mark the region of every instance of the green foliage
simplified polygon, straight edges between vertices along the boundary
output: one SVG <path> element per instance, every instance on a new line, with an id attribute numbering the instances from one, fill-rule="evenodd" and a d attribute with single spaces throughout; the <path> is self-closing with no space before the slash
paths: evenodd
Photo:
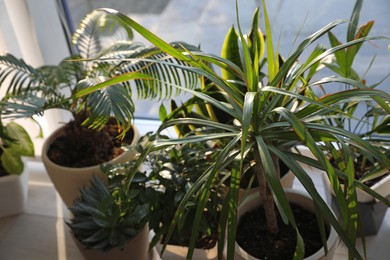
<path id="1" fill-rule="evenodd" d="M 74 202 L 70 210 L 74 216 L 68 224 L 71 229 L 76 239 L 88 248 L 102 250 L 108 250 L 117 247 L 123 249 L 126 243 L 140 232 L 144 228 L 148 221 L 149 213 L 149 205 L 143 198 L 143 189 L 135 183 L 132 186 L 131 193 L 123 192 L 122 177 L 118 176 L 110 181 L 109 187 L 99 178 L 94 176 L 89 187 L 84 187 L 80 192 L 80 198 Z"/>
<path id="2" fill-rule="evenodd" d="M 179 211 L 181 216 L 173 230 L 171 224 L 174 220 L 174 216 L 180 204 L 187 193 L 198 179 L 202 178 L 202 174 L 211 166 L 212 162 L 211 156 L 217 155 L 217 148 L 212 148 L 204 143 L 193 143 L 195 144 L 171 145 L 162 149 L 148 154 L 146 161 L 144 161 L 145 175 L 148 176 L 147 186 L 153 189 L 150 200 L 152 208 L 149 226 L 155 234 L 151 242 L 151 247 L 160 242 L 178 245 L 188 246 L 192 235 L 192 222 L 195 216 L 197 206 L 195 200 L 186 201 L 183 211 Z M 213 247 L 217 241 L 220 212 L 223 194 L 221 189 L 216 189 L 211 192 L 210 198 L 204 208 L 200 223 L 200 228 L 196 237 L 196 247 L 200 247 L 208 249 Z M 154 142 L 155 135 L 147 136 L 149 142 Z M 142 153 L 144 149 L 140 148 L 138 152 Z M 168 141 L 170 139 L 163 137 L 159 137 Z"/>
<path id="3" fill-rule="evenodd" d="M 272 38 L 271 27 L 263 0 L 263 11 L 266 37 L 259 32 L 258 23 L 258 15 L 260 11 L 256 9 L 249 37 L 243 34 L 240 27 L 236 30 L 230 30 L 223 46 L 223 57 L 205 53 L 191 52 L 187 57 L 128 17 L 119 16 L 123 22 L 131 26 L 156 46 L 174 57 L 187 63 L 191 67 L 172 64 L 172 67 L 195 73 L 204 80 L 199 90 L 189 90 L 179 85 L 174 86 L 196 96 L 182 107 L 174 107 L 172 116 L 161 110 L 161 114 L 165 119 L 159 131 L 175 126 L 180 130 L 181 138 L 168 140 L 158 139 L 141 154 L 138 164 L 147 158 L 147 154 L 164 148 L 169 144 L 192 144 L 198 142 L 218 144 L 219 150 L 211 165 L 187 192 L 179 206 L 174 217 L 173 226 L 181 219 L 180 212 L 184 212 L 186 204 L 197 198 L 197 210 L 193 223 L 193 235 L 200 229 L 201 216 L 220 175 L 220 171 L 234 162 L 237 167 L 231 169 L 229 191 L 221 210 L 219 249 L 221 254 L 225 240 L 225 229 L 227 236 L 228 259 L 233 259 L 237 224 L 238 191 L 241 179 L 249 159 L 254 166 L 260 186 L 260 190 L 270 198 L 265 208 L 272 211 L 274 203 L 286 222 L 296 229 L 298 238 L 296 254 L 302 256 L 304 252 L 304 246 L 294 217 L 279 180 L 279 160 L 287 165 L 313 199 L 320 221 L 327 218 L 348 248 L 351 256 L 360 259 L 361 257 L 355 246 L 356 232 L 356 223 L 349 220 L 356 215 L 356 188 L 362 189 L 388 205 L 389 201 L 350 176 L 351 170 L 342 172 L 331 164 L 328 156 L 338 149 L 330 144 L 339 142 L 344 155 L 341 159 L 349 168 L 351 164 L 347 148 L 352 146 L 371 154 L 383 169 L 390 170 L 390 161 L 375 145 L 357 134 L 337 125 L 324 125 L 320 119 L 330 119 L 336 116 L 341 119 L 350 117 L 340 108 L 352 101 L 358 103 L 373 102 L 388 115 L 390 95 L 383 91 L 367 87 L 355 78 L 352 72 L 340 67 L 336 73 L 317 79 L 318 71 L 324 68 L 323 63 L 341 50 L 349 50 L 352 59 L 363 42 L 388 39 L 382 36 L 349 38 L 346 43 L 338 43 L 328 48 L 322 45 L 314 46 L 310 54 L 308 49 L 320 39 L 330 33 L 336 27 L 348 21 L 337 20 L 325 26 L 303 40 L 286 58 L 275 49 Z M 325 171 L 335 191 L 341 210 L 339 219 L 335 217 L 330 208 L 318 192 L 309 175 L 299 163 L 304 163 Z M 325 87 L 336 82 L 349 85 L 350 89 L 321 96 L 316 96 L 312 88 L 320 86 Z M 314 159 L 298 153 L 293 153 L 288 149 L 300 144 L 307 146 L 314 155 Z M 342 191 L 338 177 L 348 178 L 351 182 L 347 195 Z M 352 15 L 352 23 L 356 24 L 362 1 L 358 1 Z M 218 119 L 216 109 L 231 118 L 225 121 Z M 270 218 L 267 222 L 270 232 L 278 233 Z M 196 241 L 192 237 L 187 258 L 191 256 Z M 222 69 L 222 76 L 212 68 Z M 353 30 L 348 30 L 349 35 L 355 34 Z M 200 110 L 193 112 L 199 103 Z M 111 83 L 101 83 L 101 88 Z M 157 82 L 165 79 L 156 77 Z M 351 59 L 344 64 L 351 64 Z M 344 75 L 338 71 L 345 71 Z"/>
<path id="4" fill-rule="evenodd" d="M 34 146 L 32 141 L 30 137 L 24 128 L 15 122 L 11 122 L 4 126 L 1 123 L 0 154 L 1 165 L 8 174 L 13 174 L 18 175 L 22 174 L 24 168 L 24 164 L 22 160 L 22 156 L 30 157 L 34 156 Z"/>
<path id="5" fill-rule="evenodd" d="M 77 54 L 65 58 L 57 66 L 45 66 L 34 68 L 11 54 L 0 55 L 0 86 L 6 89 L 7 95 L 1 103 L 3 117 L 29 117 L 36 114 L 40 114 L 45 110 L 51 108 L 59 108 L 71 111 L 83 124 L 93 128 L 100 129 L 106 124 L 109 117 L 114 115 L 118 123 L 123 126 L 124 133 L 130 128 L 134 114 L 133 91 L 137 92 L 139 98 L 167 98 L 178 92 L 167 81 L 193 88 L 198 83 L 195 74 L 185 72 L 154 61 L 158 60 L 185 66 L 184 62 L 175 59 L 153 46 L 147 47 L 140 43 L 133 42 L 133 30 L 114 15 L 100 10 L 95 10 L 84 18 L 75 32 L 72 39 Z M 115 82 L 111 88 L 97 89 L 93 87 L 110 78 L 114 78 L 122 74 L 128 80 Z M 174 42 L 170 46 L 179 51 L 197 51 L 197 47 L 181 42 Z M 159 77 L 165 81 L 157 81 L 149 80 L 153 77 Z"/>
<path id="6" fill-rule="evenodd" d="M 390 140 L 385 136 L 390 133 L 389 112 L 374 96 L 372 99 L 361 101 L 354 99 L 347 100 L 339 105 L 334 106 L 345 113 L 342 117 L 336 112 L 331 116 L 321 119 L 324 124 L 338 127 L 346 129 L 369 141 L 387 158 L 390 153 L 388 149 Z M 374 89 L 381 84 L 382 80 L 369 85 L 365 78 L 374 61 L 375 56 L 364 74 L 360 75 L 353 67 L 355 58 L 364 42 L 364 41 L 346 48 L 341 48 L 334 53 L 334 57 L 323 63 L 326 67 L 343 77 L 353 79 L 361 84 L 358 88 Z M 340 149 L 333 151 L 331 157 L 337 161 L 344 157 L 350 158 L 353 163 L 352 168 L 355 178 L 359 178 L 362 182 L 366 182 L 384 175 L 388 173 L 387 169 L 384 169 L 378 165 L 377 160 L 372 154 L 359 147 L 351 146 L 346 147 L 351 150 L 346 154 Z M 362 7 L 362 2 L 358 0 L 348 26 L 346 38 L 347 43 L 352 41 L 367 38 L 374 24 L 374 21 L 369 21 L 359 26 L 359 14 Z M 329 43 L 334 48 L 344 45 L 332 32 L 328 32 Z M 349 90 L 356 87 L 347 82 L 340 87 L 344 90 Z M 347 163 L 340 163 L 336 166 L 342 171 L 348 171 Z M 367 111 L 362 115 L 357 114 L 359 108 Z M 323 92 L 318 95 L 326 95 L 329 90 L 322 88 Z M 351 182 L 344 179 L 346 185 Z M 343 144 L 338 144 L 339 149 Z M 384 102 L 389 102 L 385 98 Z M 389 73 L 385 78 L 390 75 Z"/>

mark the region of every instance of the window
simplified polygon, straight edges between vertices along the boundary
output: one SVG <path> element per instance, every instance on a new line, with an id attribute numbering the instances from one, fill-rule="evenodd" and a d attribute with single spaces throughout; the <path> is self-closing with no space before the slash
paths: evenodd
<path id="1" fill-rule="evenodd" d="M 203 51 L 218 54 L 225 35 L 231 25 L 236 23 L 235 0 L 113 0 L 109 1 L 97 0 L 60 0 L 55 3 L 63 3 L 65 14 L 62 19 L 68 18 L 68 24 L 70 32 L 75 27 L 85 14 L 96 8 L 103 7 L 109 7 L 125 13 L 167 41 L 182 40 L 196 45 L 200 44 Z M 336 19 L 349 19 L 355 1 L 346 1 L 330 0 L 326 1 L 314 0 L 265 0 L 276 39 L 280 36 L 280 47 L 281 53 L 286 55 L 291 52 L 299 41 L 324 25 Z M 58 62 L 61 58 L 67 56 L 66 42 L 57 12 L 58 8 L 53 0 L 3 0 L 0 7 L 15 2 L 26 7 L 25 14 L 31 15 L 32 24 L 44 62 L 49 64 Z M 376 53 L 376 58 L 367 76 L 368 85 L 382 80 L 390 71 L 390 54 L 387 50 L 388 41 L 365 43 L 354 65 L 361 74 L 365 72 L 371 62 L 371 57 Z M 385 35 L 390 36 L 390 20 L 388 16 L 390 5 L 389 0 L 376 0 L 374 1 L 365 1 L 360 21 L 362 23 L 374 18 L 375 22 L 371 35 Z M 6 41 L 10 51 L 14 53 L 16 37 L 8 33 L 11 13 L 7 12 L 4 8 L 0 8 L 1 12 L 0 43 Z M 249 27 L 254 9 L 262 1 L 258 0 L 238 0 L 240 11 L 240 21 L 244 32 Z M 159 105 L 156 101 L 137 101 L 137 106 L 136 116 L 143 118 L 156 118 Z M 381 84 L 381 88 L 387 90 L 390 82 L 390 78 Z M 344 33 L 346 26 L 337 29 L 338 34 Z M 345 40 L 345 35 L 338 35 L 340 40 Z M 140 37 L 135 40 L 144 41 Z M 6 38 L 2 40 L 1 34 Z M 20 17 L 20 12 L 16 15 Z"/>

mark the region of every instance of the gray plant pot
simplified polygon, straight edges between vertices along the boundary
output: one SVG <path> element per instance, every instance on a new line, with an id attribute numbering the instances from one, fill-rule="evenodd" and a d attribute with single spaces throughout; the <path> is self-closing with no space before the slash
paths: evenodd
<path id="1" fill-rule="evenodd" d="M 369 199 L 369 195 L 358 190 L 358 212 L 360 220 L 361 226 L 361 232 L 357 235 L 362 236 L 360 235 L 369 236 L 376 235 L 379 231 L 385 215 L 388 208 L 384 203 L 378 202 L 373 198 Z M 338 214 L 339 212 L 339 208 L 337 200 L 332 189 L 329 181 L 324 172 L 323 174 L 323 178 L 326 190 L 326 195 L 327 201 L 331 206 L 334 211 Z M 375 189 L 374 185 L 372 188 L 382 195 L 388 199 L 390 199 L 390 195 L 384 194 L 381 190 L 385 190 L 382 186 L 380 191 Z M 388 183 L 384 183 L 380 185 L 387 187 Z M 389 182 L 389 178 L 385 178 L 386 182 Z M 388 189 L 387 194 L 390 192 Z"/>

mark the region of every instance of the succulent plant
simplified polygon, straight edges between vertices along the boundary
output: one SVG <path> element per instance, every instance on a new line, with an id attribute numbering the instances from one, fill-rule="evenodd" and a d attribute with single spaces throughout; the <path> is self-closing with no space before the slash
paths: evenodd
<path id="1" fill-rule="evenodd" d="M 105 251 L 118 246 L 122 251 L 127 242 L 139 233 L 145 226 L 148 221 L 149 211 L 149 204 L 141 198 L 141 190 L 135 188 L 127 192 L 123 191 L 125 185 L 117 178 L 109 179 L 110 183 L 108 187 L 100 178 L 94 176 L 90 186 L 81 189 L 79 199 L 75 201 L 73 205 L 70 209 L 74 216 L 68 224 L 75 238 L 87 248 L 98 249 Z"/>

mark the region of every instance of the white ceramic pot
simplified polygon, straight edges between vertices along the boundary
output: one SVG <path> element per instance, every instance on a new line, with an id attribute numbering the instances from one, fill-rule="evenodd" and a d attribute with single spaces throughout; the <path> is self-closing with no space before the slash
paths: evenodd
<path id="1" fill-rule="evenodd" d="M 157 253 L 153 250 L 149 251 L 148 229 L 146 225 L 145 228 L 135 237 L 128 242 L 123 250 L 116 248 L 106 251 L 97 250 L 93 249 L 89 249 L 85 248 L 82 244 L 73 237 L 76 244 L 81 253 L 86 260 L 127 260 L 131 259 L 138 260 L 146 260 L 159 259 Z"/>
<path id="2" fill-rule="evenodd" d="M 22 174 L 18 176 L 16 175 L 12 175 L 4 176 L 0 177 L 0 217 L 4 217 L 21 213 L 24 209 L 27 203 L 29 173 L 26 161 L 23 160 L 25 166 Z"/>
<path id="3" fill-rule="evenodd" d="M 106 182 L 107 178 L 101 170 L 100 165 L 78 168 L 65 167 L 54 163 L 47 157 L 47 152 L 51 144 L 61 133 L 64 127 L 61 127 L 49 136 L 44 143 L 42 151 L 42 160 L 49 176 L 59 194 L 67 207 L 71 207 L 74 200 L 79 197 L 81 187 L 88 186 L 93 174 L 101 178 Z M 113 163 L 122 163 L 130 160 L 135 156 L 135 151 L 126 151 L 111 161 Z M 133 126 L 134 136 L 131 146 L 137 143 L 139 139 L 139 133 L 137 128 Z"/>
<path id="4" fill-rule="evenodd" d="M 329 224 L 330 232 L 327 243 L 328 252 L 326 256 L 323 248 L 318 251 L 315 254 L 303 259 L 308 260 L 317 260 L 332 259 L 338 243 L 339 238 L 335 230 Z M 311 197 L 306 193 L 302 191 L 290 189 L 285 189 L 286 196 L 289 201 L 298 205 L 308 210 L 313 212 L 315 211 L 313 202 Z M 252 210 L 261 205 L 261 202 L 257 193 L 249 195 L 238 209 L 237 216 L 238 214 L 238 219 L 247 212 Z M 235 260 L 255 260 L 259 259 L 250 255 L 236 243 L 235 248 Z"/>
<path id="5" fill-rule="evenodd" d="M 186 259 L 186 257 L 188 253 L 188 247 L 172 245 L 168 244 L 165 249 L 162 255 L 162 259 L 177 260 L 181 260 Z M 210 249 L 194 249 L 194 251 L 193 255 L 191 259 L 194 260 L 211 260 L 218 259 L 218 246 L 217 245 Z M 160 253 L 163 246 L 161 243 L 160 243 L 156 245 L 156 250 Z"/>
<path id="6" fill-rule="evenodd" d="M 382 196 L 386 198 L 390 195 L 390 175 L 388 175 L 382 179 L 378 182 L 371 186 L 371 189 L 375 191 Z M 375 198 L 366 192 L 359 189 L 356 189 L 358 202 L 365 203 L 369 203 L 375 201 Z M 336 195 L 335 194 L 332 187 L 330 182 L 325 172 L 322 173 L 324 183 L 328 190 L 332 195 Z"/>

